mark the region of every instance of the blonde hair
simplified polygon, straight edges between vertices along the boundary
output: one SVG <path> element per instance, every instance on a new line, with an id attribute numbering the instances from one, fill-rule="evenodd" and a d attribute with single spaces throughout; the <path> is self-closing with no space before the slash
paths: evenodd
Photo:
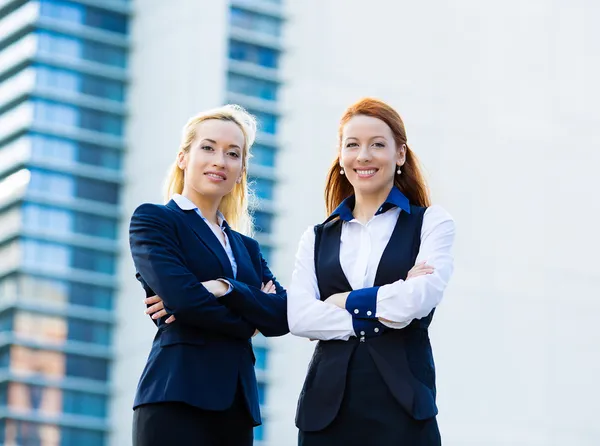
<path id="1" fill-rule="evenodd" d="M 177 155 L 182 152 L 188 153 L 195 138 L 197 126 L 202 122 L 213 119 L 232 122 L 239 126 L 244 136 L 245 143 L 242 149 L 242 175 L 240 183 L 236 183 L 232 191 L 223 197 L 219 206 L 219 210 L 224 216 L 230 226 L 237 231 L 250 235 L 252 231 L 252 222 L 248 210 L 250 197 L 249 196 L 247 172 L 248 160 L 250 156 L 250 149 L 255 140 L 257 127 L 256 118 L 239 105 L 229 104 L 224 106 L 202 112 L 189 119 L 183 129 L 181 141 Z M 175 193 L 182 194 L 184 187 L 184 172 L 179 166 L 176 159 L 168 173 L 164 187 L 164 198 L 167 203 Z"/>

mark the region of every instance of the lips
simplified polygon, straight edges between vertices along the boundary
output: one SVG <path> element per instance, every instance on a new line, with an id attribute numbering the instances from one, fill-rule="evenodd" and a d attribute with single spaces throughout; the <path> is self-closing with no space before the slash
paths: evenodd
<path id="1" fill-rule="evenodd" d="M 377 173 L 379 169 L 375 168 L 363 168 L 359 169 L 354 169 L 354 170 L 357 174 L 359 178 L 369 178 L 373 176 Z"/>
<path id="2" fill-rule="evenodd" d="M 219 181 L 225 181 L 227 178 L 225 174 L 221 172 L 217 172 L 211 171 L 210 172 L 206 172 L 203 174 L 214 180 Z"/>

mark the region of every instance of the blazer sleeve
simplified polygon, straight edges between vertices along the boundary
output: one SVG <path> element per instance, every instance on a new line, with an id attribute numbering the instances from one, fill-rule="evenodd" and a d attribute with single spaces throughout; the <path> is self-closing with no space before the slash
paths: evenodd
<path id="1" fill-rule="evenodd" d="M 260 251 L 258 244 L 254 239 L 250 241 L 255 245 L 251 249 L 256 252 L 260 260 L 260 269 L 259 273 L 263 284 L 272 280 L 276 288 L 276 293 L 272 294 L 264 293 L 260 289 L 233 279 L 224 277 L 232 286 L 231 292 L 219 298 L 221 302 L 253 324 L 264 336 L 271 337 L 284 335 L 289 332 L 287 320 L 287 292 L 277 281 L 268 266 Z"/>
<path id="2" fill-rule="evenodd" d="M 131 219 L 129 235 L 131 252 L 136 269 L 147 285 L 160 296 L 168 313 L 176 316 L 178 322 L 237 338 L 248 339 L 253 335 L 255 327 L 220 303 L 199 281 L 186 265 L 175 231 L 168 223 L 169 218 L 160 207 L 152 204 L 143 204 L 135 210 Z"/>

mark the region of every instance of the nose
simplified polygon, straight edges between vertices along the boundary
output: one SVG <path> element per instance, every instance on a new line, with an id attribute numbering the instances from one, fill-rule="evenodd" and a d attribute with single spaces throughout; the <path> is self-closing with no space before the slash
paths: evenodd
<path id="1" fill-rule="evenodd" d="M 371 154 L 368 145 L 362 145 L 358 153 L 356 158 L 358 162 L 366 162 L 370 161 L 371 157 Z"/>
<path id="2" fill-rule="evenodd" d="M 214 166 L 219 167 L 224 167 L 225 165 L 225 155 L 224 150 L 215 150 L 215 155 L 213 159 L 214 165 Z"/>

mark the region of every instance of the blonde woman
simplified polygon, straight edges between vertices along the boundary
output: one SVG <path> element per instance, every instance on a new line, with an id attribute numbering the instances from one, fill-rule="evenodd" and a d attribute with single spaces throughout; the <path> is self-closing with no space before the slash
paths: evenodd
<path id="1" fill-rule="evenodd" d="M 256 241 L 241 233 L 249 231 L 250 223 L 248 212 L 247 167 L 250 149 L 256 134 L 256 120 L 239 106 L 229 105 L 196 115 L 184 127 L 182 142 L 166 184 L 167 205 L 143 204 L 134 211 L 130 227 L 130 246 L 138 278 L 146 290 L 148 310 L 158 327 L 147 362 L 139 382 L 134 404 L 133 446 L 173 445 L 253 445 L 253 426 L 261 424 L 251 339 L 258 329 L 264 336 L 279 336 L 288 332 L 286 316 L 286 293 L 271 273 Z"/>

